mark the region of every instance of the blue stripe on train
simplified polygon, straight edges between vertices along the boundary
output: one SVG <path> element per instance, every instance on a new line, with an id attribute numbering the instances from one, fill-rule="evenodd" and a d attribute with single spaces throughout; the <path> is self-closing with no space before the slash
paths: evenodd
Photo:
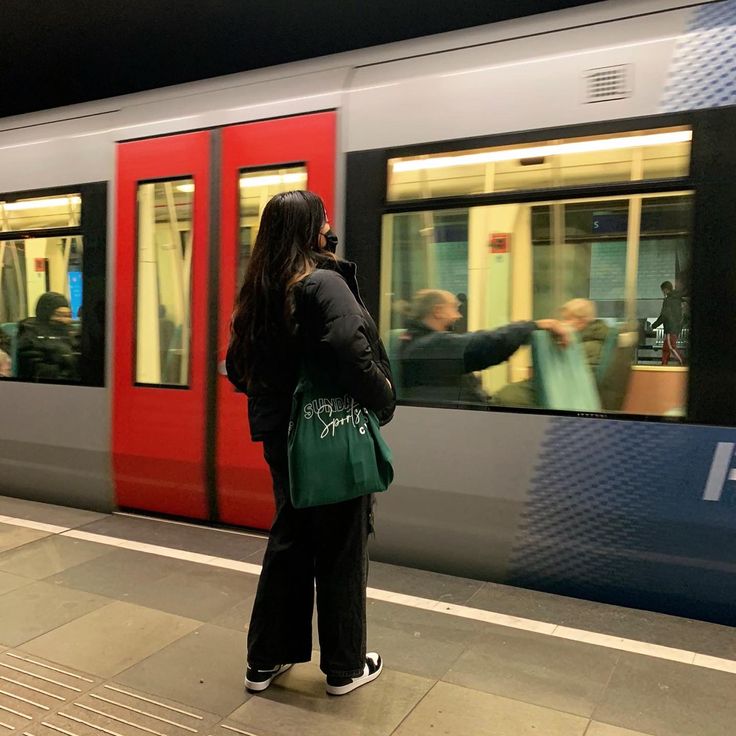
<path id="1" fill-rule="evenodd" d="M 736 624 L 736 481 L 729 477 L 735 464 L 736 430 L 732 429 L 658 423 L 585 420 L 571 417 L 552 419 L 536 465 L 512 559 L 510 582 L 517 585 Z"/>

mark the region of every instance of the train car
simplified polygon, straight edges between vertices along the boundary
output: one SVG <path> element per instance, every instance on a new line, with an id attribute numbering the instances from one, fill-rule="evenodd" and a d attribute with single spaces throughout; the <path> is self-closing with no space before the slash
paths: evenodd
<path id="1" fill-rule="evenodd" d="M 278 191 L 308 187 L 321 195 L 342 242 L 340 253 L 358 264 L 361 289 L 393 357 L 400 358 L 418 292 L 441 291 L 457 298 L 456 332 L 489 331 L 510 322 L 553 316 L 571 298 L 593 303 L 604 336 L 594 373 L 582 366 L 578 342 L 562 359 L 542 338 L 514 353 L 508 362 L 474 373 L 474 398 L 399 382 L 400 406 L 384 434 L 395 452 L 395 484 L 379 501 L 373 558 L 444 572 L 728 623 L 736 623 L 736 392 L 735 388 L 736 226 L 731 215 L 736 152 L 729 142 L 736 120 L 736 1 L 619 0 L 231 76 L 0 120 L 0 348 L 7 357 L 0 364 L 0 494 L 105 511 L 120 509 L 267 530 L 272 512 L 270 480 L 259 446 L 248 441 L 245 399 L 227 381 L 222 369 L 234 299 L 265 202 Z M 657 329 L 666 281 L 678 314 Z M 497 399 L 520 384 L 534 390 L 525 406 Z"/>

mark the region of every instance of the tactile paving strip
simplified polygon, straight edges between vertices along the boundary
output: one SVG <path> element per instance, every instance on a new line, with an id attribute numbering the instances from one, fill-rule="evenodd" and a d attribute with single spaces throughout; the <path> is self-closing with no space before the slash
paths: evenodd
<path id="1" fill-rule="evenodd" d="M 38 724 L 50 714 L 72 702 L 86 691 L 100 683 L 99 678 L 75 673 L 70 670 L 24 654 L 18 651 L 4 651 L 0 657 L 0 735 L 14 731 L 25 732 L 34 724 Z"/>
<path id="2" fill-rule="evenodd" d="M 213 730 L 210 736 L 258 736 L 260 735 L 251 731 L 225 723 L 220 723 L 217 728 Z"/>
<path id="3" fill-rule="evenodd" d="M 111 682 L 105 682 L 100 678 L 33 657 L 16 650 L 0 653 L 0 736 L 85 736 L 209 736 L 222 718 Z M 227 736 L 239 736 L 234 731 Z"/>

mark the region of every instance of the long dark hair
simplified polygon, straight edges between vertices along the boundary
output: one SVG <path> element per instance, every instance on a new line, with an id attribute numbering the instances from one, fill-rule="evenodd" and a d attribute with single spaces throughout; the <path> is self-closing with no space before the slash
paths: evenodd
<path id="1" fill-rule="evenodd" d="M 334 260 L 333 256 L 320 248 L 319 233 L 326 220 L 325 206 L 321 199 L 312 192 L 299 190 L 277 194 L 266 204 L 231 323 L 230 350 L 240 382 L 248 385 L 252 379 L 254 366 L 259 356 L 270 349 L 280 350 L 291 339 L 293 330 L 293 287 L 316 269 L 321 261 Z"/>

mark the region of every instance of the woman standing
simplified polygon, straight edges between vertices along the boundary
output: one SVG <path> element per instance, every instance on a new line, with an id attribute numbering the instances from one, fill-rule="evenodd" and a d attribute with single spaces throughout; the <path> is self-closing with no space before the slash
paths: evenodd
<path id="1" fill-rule="evenodd" d="M 311 628 L 315 583 L 321 656 L 320 666 L 327 678 L 327 693 L 341 696 L 377 678 L 383 663 L 377 652 L 366 653 L 367 540 L 372 522 L 370 495 L 331 505 L 296 510 L 290 500 L 287 437 L 292 398 L 302 364 L 351 396 L 364 407 L 374 411 L 383 425 L 391 419 L 396 401 L 388 360 L 374 323 L 359 296 L 355 265 L 335 258 L 337 238 L 331 231 L 322 199 L 305 190 L 278 194 L 266 205 L 234 315 L 227 363 L 230 380 L 247 394 L 252 440 L 263 442 L 264 455 L 272 475 L 276 509 L 248 633 L 248 666 L 245 683 L 250 691 L 264 691 L 276 677 L 297 663 L 311 660 Z"/>

